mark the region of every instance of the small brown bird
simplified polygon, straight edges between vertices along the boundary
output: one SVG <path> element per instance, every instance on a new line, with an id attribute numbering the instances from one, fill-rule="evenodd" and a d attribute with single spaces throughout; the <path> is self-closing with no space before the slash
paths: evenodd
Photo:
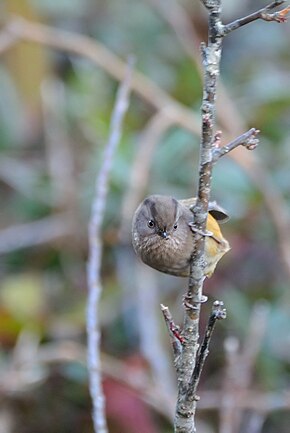
<path id="1" fill-rule="evenodd" d="M 193 214 L 190 209 L 196 202 L 195 198 L 179 200 L 169 196 L 153 195 L 146 198 L 139 206 L 135 212 L 132 225 L 132 236 L 133 246 L 137 254 L 145 264 L 162 272 L 173 275 L 185 277 L 189 276 L 189 268 L 190 260 L 194 247 L 194 240 L 196 235 L 192 226 Z M 210 277 L 213 273 L 218 262 L 225 253 L 230 249 L 228 241 L 223 237 L 218 222 L 226 221 L 228 217 L 224 210 L 214 202 L 210 202 L 205 235 L 205 258 L 206 262 L 204 272 L 205 276 Z"/>

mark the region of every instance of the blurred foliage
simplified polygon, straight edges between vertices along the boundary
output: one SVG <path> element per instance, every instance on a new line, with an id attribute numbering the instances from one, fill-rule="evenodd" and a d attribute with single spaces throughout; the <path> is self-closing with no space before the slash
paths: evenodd
<path id="1" fill-rule="evenodd" d="M 49 360 L 57 346 L 71 340 L 85 348 L 85 329 L 87 227 L 96 174 L 102 161 L 102 151 L 107 139 L 117 83 L 104 72 L 83 58 L 51 50 L 35 44 L 21 43 L 2 54 L 0 69 L 0 191 L 2 199 L 0 214 L 0 229 L 11 228 L 68 210 L 74 215 L 75 233 L 37 246 L 14 248 L 1 254 L 0 317 L 0 382 L 7 378 L 7 392 L 0 390 L 5 403 L 0 413 L 0 424 L 6 423 L 6 433 L 91 432 L 90 407 L 85 366 L 78 358 Z M 255 369 L 252 388 L 266 392 L 289 390 L 290 350 L 289 283 L 282 265 L 273 222 L 265 207 L 262 196 L 242 169 L 226 157 L 214 168 L 213 197 L 219 200 L 233 218 L 223 229 L 233 248 L 218 267 L 217 275 L 207 282 L 206 289 L 211 298 L 218 297 L 225 301 L 229 318 L 218 329 L 212 344 L 212 350 L 200 389 L 221 389 L 224 362 L 223 340 L 228 336 L 236 336 L 242 343 L 246 340 L 253 304 L 262 299 L 269 303 L 270 312 L 267 327 Z M 122 59 L 133 52 L 137 59 L 137 68 L 180 102 L 195 110 L 199 109 L 202 92 L 198 69 L 185 54 L 174 32 L 147 0 L 49 0 L 4 0 L 2 7 L 7 21 L 11 13 L 60 28 L 74 31 L 94 37 Z M 289 26 L 257 22 L 232 34 L 225 40 L 222 73 L 224 83 L 249 127 L 254 126 L 262 131 L 261 145 L 254 153 L 264 164 L 274 182 L 290 207 L 289 169 L 290 153 L 290 75 Z M 118 236 L 122 204 L 140 137 L 154 111 L 136 95 L 132 95 L 123 135 L 114 163 L 104 225 L 103 297 L 100 311 L 104 351 L 122 361 L 131 374 L 148 374 L 148 385 L 152 380 L 149 360 L 142 354 L 138 301 L 134 282 L 130 291 L 124 285 L 123 273 L 133 282 L 130 244 L 121 254 L 128 253 L 126 269 L 120 270 Z M 162 137 L 155 152 L 146 192 L 170 194 L 183 198 L 192 194 L 198 162 L 198 138 L 179 128 L 173 126 Z M 105 381 L 110 432 L 150 433 L 171 431 L 170 421 L 144 402 L 138 392 L 108 374 Z M 15 390 L 8 379 L 11 366 L 18 365 L 20 353 L 32 363 L 34 346 L 25 346 L 22 338 L 25 333 L 36 335 L 38 350 L 47 350 L 42 370 L 30 368 L 28 385 Z M 169 304 L 174 314 L 181 319 L 181 294 L 185 281 L 157 274 L 156 278 L 162 303 Z M 253 11 L 266 2 L 228 1 L 223 4 L 226 22 Z M 267 418 L 261 433 L 289 433 L 289 411 L 273 412 Z M 199 3 L 182 0 L 181 4 L 194 24 L 198 18 L 201 37 L 205 38 L 206 24 Z M 217 432 L 217 413 L 209 410 L 206 418 L 201 410 L 202 432 Z M 49 94 L 44 88 L 48 81 L 54 83 L 53 110 L 49 109 Z M 61 157 L 62 140 L 68 143 L 71 165 Z M 170 348 L 163 324 L 158 315 L 163 341 L 170 361 Z M 60 128 L 59 144 L 51 146 L 51 133 Z M 59 185 L 64 170 L 67 184 Z M 0 247 L 6 241 L 0 230 Z M 27 227 L 33 237 L 33 227 Z"/>

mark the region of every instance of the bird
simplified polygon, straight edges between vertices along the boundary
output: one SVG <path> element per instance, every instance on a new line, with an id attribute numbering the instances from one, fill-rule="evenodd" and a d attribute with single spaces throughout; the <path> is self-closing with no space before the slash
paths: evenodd
<path id="1" fill-rule="evenodd" d="M 193 213 L 191 209 L 196 203 L 196 198 L 178 200 L 171 196 L 159 195 L 151 195 L 144 199 L 137 208 L 134 214 L 132 222 L 132 241 L 133 247 L 136 253 L 145 264 L 161 272 L 175 276 L 188 277 L 190 272 L 190 263 L 197 235 L 194 226 Z M 215 202 L 210 202 L 208 215 L 206 225 L 206 232 L 201 234 L 205 236 L 205 259 L 204 276 L 209 277 L 212 275 L 218 262 L 226 252 L 230 250 L 229 242 L 224 238 L 219 226 L 218 222 L 224 222 L 229 219 L 226 211 Z"/>

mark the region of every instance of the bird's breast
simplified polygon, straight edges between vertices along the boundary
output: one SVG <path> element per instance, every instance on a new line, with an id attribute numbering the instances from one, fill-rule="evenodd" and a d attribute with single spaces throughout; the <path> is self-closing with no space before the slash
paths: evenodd
<path id="1" fill-rule="evenodd" d="M 135 250 L 144 263 L 162 272 L 163 272 L 175 275 L 188 275 L 188 269 L 189 259 L 192 251 L 193 245 L 192 239 L 187 243 L 186 239 L 180 239 L 177 237 L 169 236 L 166 240 L 157 235 L 140 239 L 137 236 L 133 238 Z"/>

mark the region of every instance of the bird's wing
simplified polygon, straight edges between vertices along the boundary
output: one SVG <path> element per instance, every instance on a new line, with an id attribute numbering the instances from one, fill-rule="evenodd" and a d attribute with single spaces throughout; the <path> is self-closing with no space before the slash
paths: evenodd
<path id="1" fill-rule="evenodd" d="M 219 223 L 223 223 L 229 220 L 229 216 L 226 210 L 219 205 L 218 205 L 216 201 L 210 201 L 209 204 L 209 212 Z M 188 208 L 195 206 L 196 202 L 196 198 L 194 196 L 193 198 L 183 199 L 178 201 L 182 204 L 182 205 Z"/>

